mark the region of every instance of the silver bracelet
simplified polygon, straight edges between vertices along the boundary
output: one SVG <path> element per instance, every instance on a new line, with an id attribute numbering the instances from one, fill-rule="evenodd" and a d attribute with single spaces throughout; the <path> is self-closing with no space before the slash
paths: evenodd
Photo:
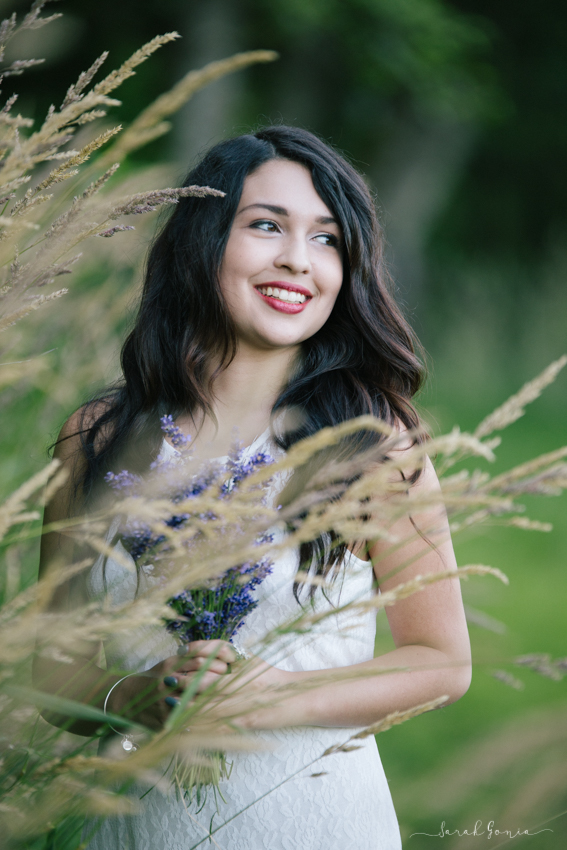
<path id="1" fill-rule="evenodd" d="M 137 747 L 131 735 L 124 733 L 122 733 L 117 730 L 109 723 L 108 724 L 109 728 L 118 735 L 122 736 L 121 744 L 123 749 L 127 752 L 136 751 Z M 106 717 L 107 714 L 107 704 L 110 696 L 113 690 L 126 679 L 134 675 L 138 675 L 135 673 L 130 673 L 120 679 L 111 687 L 106 696 L 103 707 L 103 712 Z"/>

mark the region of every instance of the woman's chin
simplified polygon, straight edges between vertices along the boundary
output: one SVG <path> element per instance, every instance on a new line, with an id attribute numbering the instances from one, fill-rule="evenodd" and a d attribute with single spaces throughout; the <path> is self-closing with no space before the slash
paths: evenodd
<path id="1" fill-rule="evenodd" d="M 258 351 L 268 352 L 280 349 L 286 350 L 297 347 L 317 331 L 307 328 L 273 327 L 269 328 L 263 327 L 261 328 L 250 328 L 243 332 L 239 332 L 237 327 L 237 336 L 239 347 L 253 349 Z"/>
<path id="2" fill-rule="evenodd" d="M 242 338 L 239 339 L 239 350 L 247 349 L 266 354 L 271 352 L 280 351 L 287 351 L 295 349 L 303 342 L 304 338 L 290 337 L 273 337 Z"/>
<path id="3" fill-rule="evenodd" d="M 251 323 L 245 328 L 236 326 L 237 338 L 245 347 L 254 348 L 260 351 L 271 351 L 275 349 L 287 349 L 296 347 L 316 334 L 326 322 L 309 323 L 297 321 L 299 317 L 286 316 L 284 321 L 279 321 Z"/>

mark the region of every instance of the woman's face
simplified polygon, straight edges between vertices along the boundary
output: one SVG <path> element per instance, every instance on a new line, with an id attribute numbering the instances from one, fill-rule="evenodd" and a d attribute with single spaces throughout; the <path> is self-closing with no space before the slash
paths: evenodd
<path id="1" fill-rule="evenodd" d="M 314 335 L 327 322 L 343 281 L 342 234 L 338 223 L 315 189 L 309 170 L 298 163 L 275 159 L 264 164 L 246 178 L 237 212 L 230 233 L 220 271 L 220 286 L 237 331 L 239 341 L 257 349 L 269 349 L 294 346 Z"/>

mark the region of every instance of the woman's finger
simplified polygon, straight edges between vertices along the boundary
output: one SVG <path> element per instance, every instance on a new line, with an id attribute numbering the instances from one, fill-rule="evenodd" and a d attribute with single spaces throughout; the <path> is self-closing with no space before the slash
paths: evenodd
<path id="1" fill-rule="evenodd" d="M 185 661 L 182 666 L 173 671 L 167 671 L 169 675 L 163 678 L 177 677 L 194 673 L 204 668 L 220 675 L 229 672 L 229 666 L 226 662 L 201 656 Z"/>
<path id="2" fill-rule="evenodd" d="M 201 693 L 212 685 L 221 683 L 224 677 L 212 672 L 205 672 L 202 677 L 201 676 L 197 685 L 197 693 Z"/>
<path id="3" fill-rule="evenodd" d="M 212 640 L 208 641 L 202 640 L 191 642 L 185 645 L 184 652 L 179 654 L 184 654 L 189 657 L 214 655 L 216 658 L 229 663 L 236 661 L 237 657 L 236 650 L 228 642 L 220 640 Z"/>
<path id="4" fill-rule="evenodd" d="M 194 687 L 193 679 L 195 674 L 187 676 L 178 675 L 174 677 L 172 676 L 165 677 L 164 682 L 167 686 L 176 689 L 166 696 L 164 701 L 170 707 L 174 707 L 178 702 L 185 689 L 190 685 Z M 222 676 L 213 672 L 207 671 L 199 679 L 196 689 L 196 693 L 200 693 L 212 685 L 222 681 Z M 176 684 L 172 684 L 175 679 Z"/>
<path id="5" fill-rule="evenodd" d="M 226 662 L 215 658 L 211 660 L 211 657 L 202 656 L 198 656 L 193 658 L 186 660 L 177 672 L 182 675 L 198 671 L 204 667 L 211 671 L 222 675 L 228 672 L 229 664 Z"/>

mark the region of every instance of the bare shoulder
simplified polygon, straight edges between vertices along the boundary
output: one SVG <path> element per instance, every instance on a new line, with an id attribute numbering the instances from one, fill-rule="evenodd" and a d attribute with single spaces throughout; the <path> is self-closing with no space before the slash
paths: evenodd
<path id="1" fill-rule="evenodd" d="M 414 441 L 407 426 L 398 419 L 397 418 L 393 426 L 393 436 L 394 444 L 392 448 L 392 451 L 402 452 L 411 449 L 414 445 Z"/>
<path id="2" fill-rule="evenodd" d="M 419 493 L 428 490 L 439 490 L 439 481 L 433 463 L 427 452 L 427 442 L 422 440 L 416 440 L 413 433 L 402 423 L 397 419 L 392 438 L 392 444 L 387 453 L 396 471 L 391 477 L 398 482 L 401 470 L 401 477 L 411 482 L 409 493 Z"/>
<path id="3" fill-rule="evenodd" d="M 455 568 L 456 564 L 450 534 L 450 530 L 441 486 L 433 463 L 427 452 L 427 441 L 414 442 L 404 428 L 398 447 L 387 454 L 393 467 L 388 479 L 395 485 L 384 500 L 392 499 L 392 512 L 384 511 L 384 527 L 391 537 L 385 536 L 367 542 L 368 548 L 381 589 L 388 590 L 396 586 L 400 580 L 407 581 L 419 574 Z M 392 539 L 397 540 L 397 545 L 392 546 Z M 400 479 L 404 484 L 400 491 Z"/>
<path id="4" fill-rule="evenodd" d="M 80 407 L 64 422 L 54 446 L 53 457 L 58 460 L 67 471 L 67 480 L 45 508 L 45 523 L 50 523 L 74 514 L 75 510 L 73 505 L 80 501 L 81 487 L 81 482 L 86 472 L 87 462 L 83 446 L 83 438 L 92 426 L 108 407 L 108 402 L 98 402 Z"/>
<path id="5" fill-rule="evenodd" d="M 102 400 L 84 405 L 78 409 L 66 420 L 61 429 L 54 447 L 54 456 L 64 463 L 77 460 L 81 453 L 82 445 L 82 438 L 109 407 L 109 401 Z"/>
<path id="6" fill-rule="evenodd" d="M 60 432 L 54 448 L 53 456 L 60 461 L 67 474 L 66 478 L 60 487 L 51 497 L 44 510 L 44 532 L 42 536 L 39 574 L 42 578 L 49 571 L 70 564 L 85 553 L 65 528 L 67 520 L 82 512 L 82 483 L 86 474 L 87 462 L 81 439 L 97 420 L 108 408 L 109 402 L 103 401 L 85 405 L 74 412 L 65 422 Z M 58 589 L 53 601 L 55 607 L 64 607 L 69 604 L 70 585 L 64 584 Z"/>

